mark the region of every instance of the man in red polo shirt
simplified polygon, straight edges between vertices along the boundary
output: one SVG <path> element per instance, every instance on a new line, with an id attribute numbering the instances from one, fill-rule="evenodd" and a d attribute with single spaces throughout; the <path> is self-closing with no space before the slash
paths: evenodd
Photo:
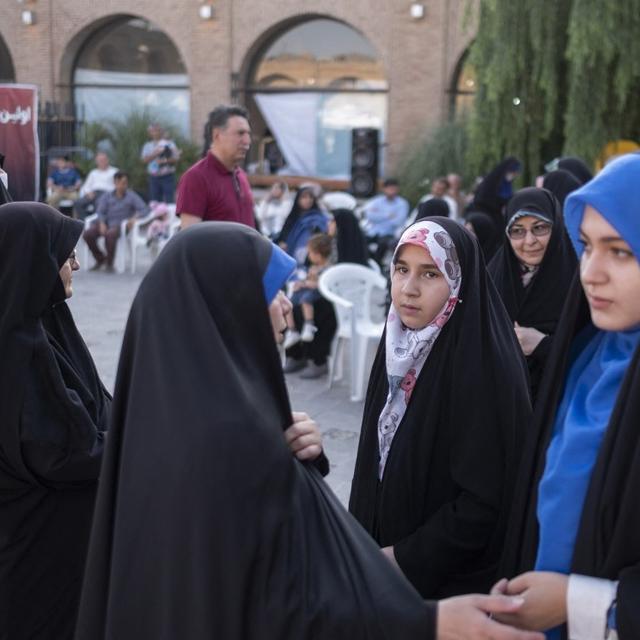
<path id="1" fill-rule="evenodd" d="M 250 187 L 246 174 L 241 168 L 251 143 L 251 131 L 246 110 L 239 106 L 220 105 L 209 114 L 209 119 L 205 129 L 205 136 L 210 143 L 210 147 L 204 158 L 196 163 L 185 172 L 180 180 L 177 191 L 176 211 L 181 217 L 181 229 L 201 221 L 233 221 L 255 227 L 254 204 Z"/>

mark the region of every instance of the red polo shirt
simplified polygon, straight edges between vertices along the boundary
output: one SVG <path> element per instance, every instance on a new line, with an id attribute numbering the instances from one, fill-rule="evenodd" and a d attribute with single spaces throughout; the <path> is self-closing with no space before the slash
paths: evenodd
<path id="1" fill-rule="evenodd" d="M 245 173 L 240 167 L 230 172 L 210 151 L 204 158 L 196 163 L 183 174 L 178 185 L 176 208 L 176 214 L 187 213 L 202 217 L 203 221 L 229 221 L 242 223 L 255 228 L 254 203 L 249 183 Z"/>

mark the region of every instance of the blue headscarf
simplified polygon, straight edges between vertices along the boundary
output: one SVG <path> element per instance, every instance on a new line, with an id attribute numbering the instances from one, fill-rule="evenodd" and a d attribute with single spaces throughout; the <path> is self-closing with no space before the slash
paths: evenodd
<path id="1" fill-rule="evenodd" d="M 640 328 L 615 332 L 598 330 L 591 326 L 573 343 L 575 358 L 572 363 L 554 425 L 553 437 L 547 452 L 545 470 L 539 486 L 537 513 L 540 533 L 536 569 L 569 573 L 582 510 L 592 472 L 627 368 L 640 342 Z M 565 222 L 578 257 L 584 250 L 579 240 L 579 231 L 587 204 L 596 209 L 630 246 L 636 258 L 640 261 L 640 226 L 636 212 L 640 199 L 640 154 L 630 154 L 613 161 L 595 178 L 568 196 L 565 205 Z M 546 633 L 549 639 L 561 638 L 559 628 Z"/>
<path id="2" fill-rule="evenodd" d="M 275 244 L 271 243 L 272 250 L 270 259 L 262 279 L 265 296 L 268 305 L 272 302 L 277 293 L 292 274 L 297 266 L 295 260 Z"/>
<path id="3" fill-rule="evenodd" d="M 596 177 L 568 196 L 564 208 L 565 224 L 577 253 L 580 258 L 583 250 L 579 240 L 579 229 L 583 219 L 585 206 L 589 204 L 601 214 L 618 232 L 631 248 L 636 257 L 640 262 L 640 217 L 637 212 L 640 205 L 640 152 L 622 156 L 608 164 Z"/>

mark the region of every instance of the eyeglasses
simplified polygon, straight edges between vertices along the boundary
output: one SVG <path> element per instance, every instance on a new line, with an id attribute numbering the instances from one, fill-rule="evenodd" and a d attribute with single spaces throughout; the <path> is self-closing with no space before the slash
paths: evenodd
<path id="1" fill-rule="evenodd" d="M 543 237 L 549 235 L 552 230 L 552 225 L 549 223 L 541 222 L 533 225 L 530 230 L 534 237 Z M 512 239 L 524 239 L 526 236 L 529 230 L 524 227 L 514 225 L 507 230 L 507 235 Z"/>

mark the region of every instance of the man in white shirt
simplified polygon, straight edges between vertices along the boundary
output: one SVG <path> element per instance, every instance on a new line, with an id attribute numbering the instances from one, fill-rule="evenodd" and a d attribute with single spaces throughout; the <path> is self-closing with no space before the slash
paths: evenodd
<path id="1" fill-rule="evenodd" d="M 76 202 L 74 206 L 74 210 L 76 218 L 83 219 L 95 212 L 100 198 L 103 194 L 114 190 L 114 176 L 118 169 L 110 165 L 109 159 L 106 153 L 102 152 L 98 152 L 95 157 L 96 169 L 91 170 L 80 189 L 80 197 Z"/>

